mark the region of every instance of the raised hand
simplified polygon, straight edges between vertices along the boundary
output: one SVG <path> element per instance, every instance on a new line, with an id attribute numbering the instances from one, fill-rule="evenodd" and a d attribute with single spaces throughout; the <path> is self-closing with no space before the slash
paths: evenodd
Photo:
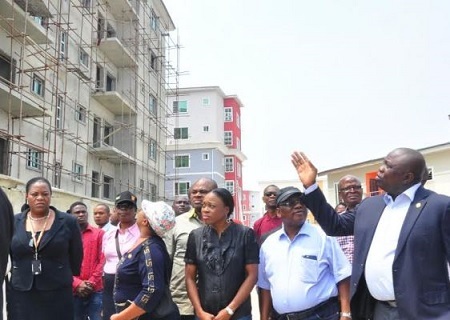
<path id="1" fill-rule="evenodd" d="M 291 156 L 291 161 L 295 168 L 297 172 L 299 178 L 305 188 L 307 188 L 312 185 L 316 182 L 317 170 L 315 166 L 314 166 L 303 152 L 299 152 L 295 151 Z"/>

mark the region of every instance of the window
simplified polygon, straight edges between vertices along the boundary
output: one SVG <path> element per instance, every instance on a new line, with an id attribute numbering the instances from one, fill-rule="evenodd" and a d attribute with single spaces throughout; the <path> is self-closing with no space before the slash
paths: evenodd
<path id="1" fill-rule="evenodd" d="M 53 186 L 57 188 L 60 188 L 61 180 L 61 176 L 62 166 L 60 162 L 55 162 L 54 168 L 53 179 Z"/>
<path id="2" fill-rule="evenodd" d="M 60 45 L 59 56 L 60 60 L 62 60 L 66 59 L 67 55 L 68 40 L 68 36 L 67 32 L 61 32 L 60 37 Z"/>
<path id="3" fill-rule="evenodd" d="M 240 127 L 240 117 L 238 113 L 236 116 L 236 125 L 239 129 Z"/>
<path id="4" fill-rule="evenodd" d="M 228 107 L 227 106 L 224 110 L 224 121 L 227 122 L 231 122 L 233 121 L 233 117 L 232 108 Z"/>
<path id="5" fill-rule="evenodd" d="M 242 174 L 241 163 L 239 162 L 236 163 L 237 173 L 237 177 L 240 178 Z"/>
<path id="6" fill-rule="evenodd" d="M 202 160 L 209 160 L 209 153 L 203 153 L 202 156 Z"/>
<path id="7" fill-rule="evenodd" d="M 112 125 L 105 121 L 104 123 L 103 136 L 103 140 L 104 144 L 111 146 L 113 145 L 113 127 Z"/>
<path id="8" fill-rule="evenodd" d="M 152 160 L 156 160 L 157 158 L 157 144 L 155 140 L 151 139 L 149 143 L 149 145 L 148 158 Z"/>
<path id="9" fill-rule="evenodd" d="M 234 158 L 232 157 L 225 157 L 225 172 L 234 172 Z"/>
<path id="10" fill-rule="evenodd" d="M 27 152 L 27 168 L 32 169 L 41 170 L 42 168 L 43 157 L 43 153 L 38 151 L 34 149 L 29 148 Z"/>
<path id="11" fill-rule="evenodd" d="M 210 99 L 208 98 L 202 98 L 202 105 L 205 106 L 209 106 L 210 104 Z"/>
<path id="12" fill-rule="evenodd" d="M 140 179 L 139 181 L 140 189 L 143 190 L 144 190 L 145 183 L 144 179 Z"/>
<path id="13" fill-rule="evenodd" d="M 174 195 L 187 195 L 190 187 L 190 182 L 186 182 L 188 181 L 184 182 L 175 182 L 174 187 Z"/>
<path id="14" fill-rule="evenodd" d="M 110 199 L 112 199 L 114 194 L 113 190 L 114 180 L 112 177 L 105 175 L 104 174 L 103 181 L 103 198 Z"/>
<path id="15" fill-rule="evenodd" d="M 157 58 L 155 54 L 150 49 L 150 68 L 155 71 L 157 71 Z"/>
<path id="16" fill-rule="evenodd" d="M 32 86 L 31 88 L 32 92 L 43 97 L 45 88 L 44 85 L 44 80 L 35 74 L 34 73 L 32 80 Z"/>
<path id="17" fill-rule="evenodd" d="M 45 28 L 47 25 L 47 19 L 42 17 L 34 16 L 33 19 L 36 23 Z"/>
<path id="18" fill-rule="evenodd" d="M 225 131 L 224 134 L 224 144 L 228 146 L 231 146 L 233 141 L 232 142 L 233 138 L 232 133 L 231 131 Z"/>
<path id="19" fill-rule="evenodd" d="M 237 137 L 236 140 L 236 148 L 237 150 L 241 150 L 241 145 L 239 137 Z"/>
<path id="20" fill-rule="evenodd" d="M 227 189 L 233 196 L 234 194 L 234 181 L 228 180 L 226 180 L 225 183 L 225 189 Z"/>
<path id="21" fill-rule="evenodd" d="M 157 201 L 157 188 L 155 184 L 149 183 L 150 198 L 149 200 L 154 202 Z"/>
<path id="22" fill-rule="evenodd" d="M 63 129 L 63 97 L 61 96 L 57 96 L 56 101 L 55 120 L 55 125 L 56 129 Z"/>
<path id="23" fill-rule="evenodd" d="M 98 65 L 97 64 L 96 71 L 96 89 L 99 90 L 104 90 L 104 68 Z"/>
<path id="24" fill-rule="evenodd" d="M 157 101 L 155 97 L 151 94 L 149 96 L 149 112 L 154 115 L 157 115 Z"/>
<path id="25" fill-rule="evenodd" d="M 91 190 L 91 196 L 94 197 L 99 198 L 100 196 L 100 176 L 99 172 L 95 171 L 92 171 L 92 175 Z"/>
<path id="26" fill-rule="evenodd" d="M 91 0 L 81 0 L 81 4 L 83 8 L 90 10 L 91 6 Z"/>
<path id="27" fill-rule="evenodd" d="M 2 54 L 1 50 L 0 53 L 0 81 L 5 83 L 9 85 L 10 82 L 15 84 L 16 66 L 16 60 L 6 55 Z"/>
<path id="28" fill-rule="evenodd" d="M 209 126 L 207 125 L 205 126 L 203 126 L 203 132 L 209 132 Z"/>
<path id="29" fill-rule="evenodd" d="M 188 111 L 188 102 L 186 101 L 173 101 L 173 113 L 187 113 Z"/>
<path id="30" fill-rule="evenodd" d="M 186 127 L 182 127 L 184 128 L 174 128 L 174 138 L 177 139 L 188 139 L 188 128 Z"/>
<path id="31" fill-rule="evenodd" d="M 428 175 L 427 181 L 430 180 L 434 179 L 433 178 L 433 169 L 432 167 L 428 167 L 427 169 Z"/>
<path id="32" fill-rule="evenodd" d="M 89 56 L 85 50 L 81 48 L 80 47 L 79 56 L 79 60 L 82 65 L 88 68 L 89 68 Z"/>
<path id="33" fill-rule="evenodd" d="M 190 159 L 189 155 L 178 155 L 180 156 L 175 156 L 175 168 L 189 168 L 190 166 Z"/>
<path id="34" fill-rule="evenodd" d="M 158 18 L 153 10 L 151 10 L 150 26 L 152 30 L 157 31 L 158 25 Z"/>
<path id="35" fill-rule="evenodd" d="M 86 123 L 86 108 L 83 106 L 79 104 L 78 104 L 75 111 L 75 120 L 76 120 L 82 123 Z"/>
<path id="36" fill-rule="evenodd" d="M 109 73 L 107 71 L 106 82 L 106 91 L 116 91 L 116 78 Z"/>
<path id="37" fill-rule="evenodd" d="M 84 169 L 83 165 L 79 164 L 80 163 L 73 162 L 73 167 L 72 171 L 73 175 L 73 180 L 78 182 L 82 182 L 83 180 L 83 173 Z"/>

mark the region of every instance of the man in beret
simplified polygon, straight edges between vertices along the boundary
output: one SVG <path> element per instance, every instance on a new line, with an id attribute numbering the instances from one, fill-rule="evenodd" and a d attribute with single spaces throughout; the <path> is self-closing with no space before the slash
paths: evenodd
<path id="1" fill-rule="evenodd" d="M 350 281 L 351 267 L 342 250 L 334 238 L 326 236 L 324 232 L 306 221 L 308 211 L 301 198 L 302 194 L 299 189 L 291 186 L 281 189 L 278 194 L 276 200 L 277 211 L 282 220 L 282 228 L 269 236 L 261 246 L 258 282 L 261 296 L 261 320 L 269 320 L 272 305 L 278 315 L 274 316 L 279 320 L 302 319 L 306 320 L 319 318 L 337 320 L 346 317 L 350 318 Z"/>

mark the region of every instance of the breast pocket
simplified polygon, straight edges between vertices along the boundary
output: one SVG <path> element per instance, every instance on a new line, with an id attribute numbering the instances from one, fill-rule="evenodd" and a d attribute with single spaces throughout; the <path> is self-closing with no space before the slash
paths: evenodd
<path id="1" fill-rule="evenodd" d="M 305 283 L 316 283 L 318 280 L 319 272 L 318 268 L 319 264 L 318 263 L 318 259 L 316 255 L 302 255 L 300 258 L 300 264 L 301 268 L 300 273 L 300 280 Z"/>

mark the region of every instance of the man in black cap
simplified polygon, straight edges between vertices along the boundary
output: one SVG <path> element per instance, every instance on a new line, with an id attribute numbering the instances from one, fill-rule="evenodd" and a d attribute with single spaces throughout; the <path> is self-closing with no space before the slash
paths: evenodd
<path id="1" fill-rule="evenodd" d="M 109 230 L 105 234 L 103 240 L 103 250 L 106 260 L 104 269 L 103 316 L 103 320 L 109 320 L 112 314 L 116 313 L 113 298 L 114 278 L 117 264 L 124 253 L 128 251 L 131 247 L 138 239 L 140 235 L 139 229 L 136 223 L 135 217 L 137 209 L 137 197 L 129 191 L 124 191 L 117 195 L 115 199 L 115 210 L 118 216 L 119 222 L 118 226 Z"/>
<path id="2" fill-rule="evenodd" d="M 308 210 L 302 201 L 302 194 L 300 190 L 291 186 L 280 190 L 276 200 L 277 211 L 282 220 L 282 228 L 269 236 L 261 246 L 258 282 L 262 302 L 261 311 L 261 320 L 268 320 L 272 306 L 278 314 L 274 316 L 278 320 L 301 319 L 307 320 L 319 318 L 337 320 L 343 317 L 350 317 L 350 303 L 349 299 L 351 266 L 335 239 L 327 236 L 322 230 L 306 222 Z"/>

